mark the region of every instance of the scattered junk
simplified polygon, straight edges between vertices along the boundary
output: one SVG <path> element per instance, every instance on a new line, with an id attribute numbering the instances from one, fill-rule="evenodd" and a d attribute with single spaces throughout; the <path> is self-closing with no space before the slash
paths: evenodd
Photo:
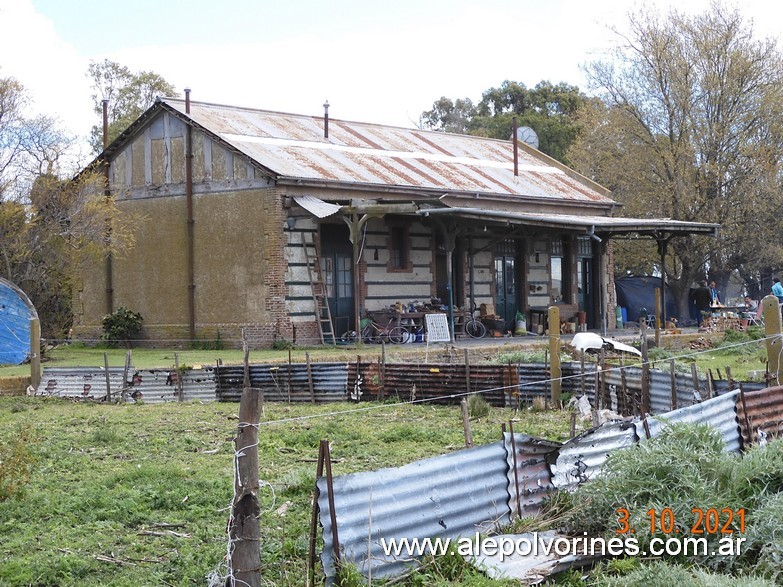
<path id="1" fill-rule="evenodd" d="M 597 334 L 589 332 L 578 332 L 571 341 L 571 344 L 576 350 L 596 353 L 602 349 L 632 354 L 642 357 L 641 351 L 629 345 L 613 340 L 605 338 Z"/>

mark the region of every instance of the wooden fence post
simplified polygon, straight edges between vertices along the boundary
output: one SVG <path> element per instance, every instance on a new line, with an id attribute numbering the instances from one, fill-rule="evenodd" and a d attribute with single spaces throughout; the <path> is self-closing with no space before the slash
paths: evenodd
<path id="1" fill-rule="evenodd" d="M 249 351 L 243 333 L 244 359 L 244 386 L 240 404 L 238 430 L 235 440 L 235 490 L 229 527 L 229 538 L 232 543 L 230 566 L 231 585 L 246 585 L 250 587 L 261 587 L 260 528 L 260 506 L 258 497 L 259 479 L 258 438 L 260 413 L 258 392 L 250 386 L 248 357 Z"/>
<path id="2" fill-rule="evenodd" d="M 550 363 L 551 395 L 551 402 L 557 408 L 561 407 L 562 374 L 560 360 L 559 343 L 560 345 L 560 314 L 558 306 L 550 306 L 548 310 L 549 345 Z"/>
<path id="3" fill-rule="evenodd" d="M 182 373 L 180 370 L 178 358 L 178 353 L 174 353 L 175 367 L 176 381 L 177 397 L 179 402 L 184 401 L 184 390 L 182 380 Z"/>
<path id="4" fill-rule="evenodd" d="M 108 358 L 108 353 L 104 351 L 105 380 L 106 382 L 106 398 L 107 402 L 111 402 L 111 390 L 109 369 Z"/>
<path id="5" fill-rule="evenodd" d="M 30 362 L 31 386 L 37 391 L 41 381 L 41 364 L 40 353 L 41 349 L 40 340 L 40 321 L 37 317 L 30 320 Z"/>
<path id="6" fill-rule="evenodd" d="M 311 403 L 316 403 L 312 373 L 312 369 L 311 364 L 309 352 L 305 354 L 306 357 L 307 373 L 309 390 L 310 394 Z"/>
<path id="7" fill-rule="evenodd" d="M 772 295 L 768 295 L 762 301 L 762 309 L 765 327 L 766 345 L 769 368 L 769 375 L 768 386 L 781 386 L 780 367 L 781 342 L 781 313 L 778 301 L 776 297 Z"/>
<path id="8" fill-rule="evenodd" d="M 473 440 L 472 433 L 470 425 L 468 407 L 466 399 L 463 398 L 460 403 L 464 431 L 465 443 L 467 448 L 473 448 Z"/>

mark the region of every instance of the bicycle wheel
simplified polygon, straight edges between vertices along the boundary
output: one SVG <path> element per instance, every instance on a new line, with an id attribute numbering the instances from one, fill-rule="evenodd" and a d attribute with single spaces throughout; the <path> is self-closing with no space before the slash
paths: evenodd
<path id="1" fill-rule="evenodd" d="M 486 333 L 486 328 L 482 322 L 474 318 L 465 323 L 465 327 L 464 327 L 466 334 L 473 338 L 483 338 Z"/>
<path id="2" fill-rule="evenodd" d="M 400 344 L 404 342 L 408 339 L 409 335 L 408 331 L 402 327 L 398 326 L 391 329 L 388 334 L 388 341 L 393 344 Z"/>
<path id="3" fill-rule="evenodd" d="M 362 329 L 362 333 L 361 339 L 363 343 L 372 343 L 377 342 L 374 328 L 373 328 L 372 324 L 368 324 Z"/>

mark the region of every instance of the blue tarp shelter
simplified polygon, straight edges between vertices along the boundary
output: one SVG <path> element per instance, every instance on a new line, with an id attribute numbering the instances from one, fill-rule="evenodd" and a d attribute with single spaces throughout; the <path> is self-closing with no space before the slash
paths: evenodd
<path id="1" fill-rule="evenodd" d="M 0 277 L 0 364 L 21 364 L 29 358 L 30 344 L 30 320 L 38 317 L 35 307 L 24 292 L 14 284 Z"/>

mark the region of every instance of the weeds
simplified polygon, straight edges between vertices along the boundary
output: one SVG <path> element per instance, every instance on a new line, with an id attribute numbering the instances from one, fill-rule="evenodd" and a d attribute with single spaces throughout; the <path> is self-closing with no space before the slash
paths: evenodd
<path id="1" fill-rule="evenodd" d="M 20 425 L 17 429 L 17 433 L 5 442 L 0 441 L 0 501 L 15 497 L 21 497 L 30 478 L 31 470 L 34 460 L 30 447 L 33 442 L 33 433 L 29 426 Z"/>

